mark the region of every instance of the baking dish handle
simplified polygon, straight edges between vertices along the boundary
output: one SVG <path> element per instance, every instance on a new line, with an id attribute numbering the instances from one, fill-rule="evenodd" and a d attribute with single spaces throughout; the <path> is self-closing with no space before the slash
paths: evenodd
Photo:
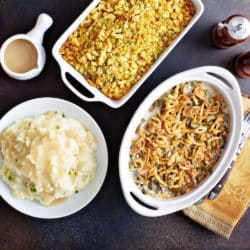
<path id="1" fill-rule="evenodd" d="M 239 85 L 237 80 L 232 73 L 225 69 L 221 67 L 217 66 L 204 66 L 196 69 L 193 69 L 197 72 L 196 70 L 200 71 L 198 72 L 204 75 L 205 73 L 205 76 L 211 78 L 215 78 L 224 84 L 227 90 L 240 91 Z"/>
<path id="2" fill-rule="evenodd" d="M 98 99 L 97 99 L 95 95 L 91 92 L 91 95 L 92 93 L 93 97 L 88 97 L 79 92 L 69 81 L 66 77 L 66 73 L 68 72 L 61 70 L 61 76 L 64 83 L 73 93 L 81 99 L 88 102 L 95 102 L 100 100 Z"/>
<path id="3" fill-rule="evenodd" d="M 158 206 L 150 205 L 141 200 L 141 199 L 131 192 L 126 192 L 126 195 L 124 192 L 124 196 L 127 202 L 132 209 L 137 213 L 144 216 L 152 217 L 156 217 L 161 216 L 167 214 L 165 211 L 160 210 Z"/>

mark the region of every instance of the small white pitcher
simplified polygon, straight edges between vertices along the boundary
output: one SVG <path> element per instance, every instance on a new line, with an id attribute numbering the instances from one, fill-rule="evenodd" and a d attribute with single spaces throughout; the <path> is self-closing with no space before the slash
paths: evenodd
<path id="1" fill-rule="evenodd" d="M 44 48 L 42 44 L 44 35 L 45 32 L 49 29 L 53 22 L 53 19 L 48 15 L 44 13 L 43 13 L 38 16 L 36 24 L 33 29 L 26 34 L 19 34 L 12 36 L 5 41 L 2 46 L 0 52 L 0 61 L 3 69 L 9 76 L 18 80 L 27 80 L 35 77 L 38 76 L 43 69 L 45 64 L 46 56 Z M 6 49 L 12 42 L 19 39 L 28 41 L 33 45 L 37 52 L 37 66 L 34 68 L 26 72 L 22 73 L 18 73 L 14 72 L 7 67 L 9 66 L 6 65 L 4 57 Z"/>

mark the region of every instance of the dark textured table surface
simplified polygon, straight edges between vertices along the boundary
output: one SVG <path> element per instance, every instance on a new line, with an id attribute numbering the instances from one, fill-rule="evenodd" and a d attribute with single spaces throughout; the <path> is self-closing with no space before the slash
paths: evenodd
<path id="1" fill-rule="evenodd" d="M 211 248 L 250 249 L 250 211 L 247 212 L 233 233 L 229 241 L 221 238 L 188 219 L 181 212 L 171 215 L 158 218 L 148 218 L 137 215 L 127 205 L 122 195 L 118 175 L 118 155 L 120 142 L 125 129 L 134 111 L 149 92 L 164 79 L 178 72 L 194 67 L 204 65 L 218 65 L 230 68 L 230 63 L 236 54 L 250 49 L 250 41 L 237 47 L 225 50 L 217 50 L 211 44 L 209 37 L 209 32 L 212 25 L 230 15 L 235 13 L 250 14 L 250 0 L 204 0 L 205 12 L 199 21 L 144 84 L 130 101 L 123 107 L 117 110 L 113 110 L 100 103 L 87 103 L 80 100 L 69 91 L 63 84 L 59 74 L 59 67 L 51 55 L 51 49 L 54 43 L 61 34 L 91 1 L 69 0 L 44 0 L 40 1 L 30 0 L 0 0 L 0 44 L 11 35 L 28 31 L 34 23 L 39 13 L 46 12 L 54 18 L 54 23 L 51 29 L 47 32 L 44 42 L 46 48 L 48 59 L 44 70 L 40 76 L 33 80 L 22 82 L 11 79 L 0 70 L 0 115 L 2 115 L 15 105 L 31 98 L 49 96 L 63 98 L 76 103 L 89 112 L 95 118 L 102 128 L 108 143 L 110 162 L 107 176 L 101 192 L 97 196 L 89 205 L 74 215 L 65 218 L 53 220 L 42 220 L 29 217 L 19 213 L 9 206 L 1 199 L 0 204 L 0 249 L 67 249 L 74 248 L 91 249 L 132 249 L 143 248 L 147 249 L 164 248 Z M 244 92 L 250 93 L 250 80 L 239 80 L 241 88 Z"/>

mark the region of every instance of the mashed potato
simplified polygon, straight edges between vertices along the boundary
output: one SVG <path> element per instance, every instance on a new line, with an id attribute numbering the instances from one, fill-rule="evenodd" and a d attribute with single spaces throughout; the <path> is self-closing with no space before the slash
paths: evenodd
<path id="1" fill-rule="evenodd" d="M 3 158 L 3 166 L 0 171 L 4 181 L 10 186 L 13 193 L 16 197 L 39 201 L 44 205 L 49 205 L 59 199 L 65 198 L 77 192 L 88 184 L 95 176 L 97 164 L 95 154 L 97 145 L 94 137 L 88 129 L 84 127 L 77 121 L 67 118 L 63 115 L 54 111 L 50 111 L 42 115 L 18 121 L 0 134 L 0 147 Z"/>

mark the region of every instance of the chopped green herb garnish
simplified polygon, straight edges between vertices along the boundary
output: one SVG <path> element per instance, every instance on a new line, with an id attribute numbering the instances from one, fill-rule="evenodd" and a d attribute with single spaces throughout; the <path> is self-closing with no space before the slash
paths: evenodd
<path id="1" fill-rule="evenodd" d="M 32 183 L 30 186 L 30 191 L 32 192 L 36 192 L 36 189 L 34 184 Z"/>
<path id="2" fill-rule="evenodd" d="M 58 124 L 56 127 L 57 131 L 60 127 Z"/>
<path id="3" fill-rule="evenodd" d="M 65 114 L 63 113 L 62 112 L 62 117 L 65 118 Z"/>
<path id="4" fill-rule="evenodd" d="M 75 193 L 78 193 L 78 190 L 76 190 Z"/>
<path id="5" fill-rule="evenodd" d="M 13 179 L 11 175 L 9 177 L 8 175 L 8 180 L 11 181 L 13 180 L 11 179 Z"/>
<path id="6" fill-rule="evenodd" d="M 34 187 L 30 187 L 30 191 L 32 192 L 36 192 L 36 188 Z"/>
<path id="7" fill-rule="evenodd" d="M 74 169 L 70 169 L 72 170 L 69 170 L 68 174 L 70 175 L 74 175 L 77 176 L 77 171 Z"/>

